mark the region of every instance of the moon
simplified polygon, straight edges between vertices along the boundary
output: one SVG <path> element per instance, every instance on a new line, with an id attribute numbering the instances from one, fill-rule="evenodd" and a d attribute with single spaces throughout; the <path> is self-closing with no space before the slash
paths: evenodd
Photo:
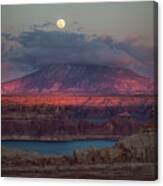
<path id="1" fill-rule="evenodd" d="M 65 27 L 66 23 L 67 22 L 63 19 L 58 19 L 56 23 L 56 25 L 59 29 L 63 29 Z"/>

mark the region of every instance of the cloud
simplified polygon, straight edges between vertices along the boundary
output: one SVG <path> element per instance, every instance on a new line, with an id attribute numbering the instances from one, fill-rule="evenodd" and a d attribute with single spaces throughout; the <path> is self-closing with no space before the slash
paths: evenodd
<path id="1" fill-rule="evenodd" d="M 13 79 L 15 79 L 26 75 L 34 71 L 33 68 L 32 68 L 28 65 L 24 64 L 20 64 L 13 62 L 12 63 L 8 61 L 4 61 L 6 62 L 1 64 L 2 72 L 2 82 L 9 81 Z"/>
<path id="2" fill-rule="evenodd" d="M 115 41 L 111 39 L 113 38 L 107 37 L 105 38 L 103 38 L 103 43 L 104 41 L 106 45 L 111 46 L 115 48 L 120 51 L 123 51 L 136 60 L 136 63 L 129 64 L 127 67 L 139 73 L 152 77 L 154 72 L 154 47 L 152 42 L 145 40 L 148 38 L 137 37 L 129 38 L 123 41 Z"/>
<path id="3" fill-rule="evenodd" d="M 48 22 L 46 22 L 42 24 L 35 24 L 31 26 L 31 30 L 39 30 L 42 29 L 40 30 L 49 29 L 53 28 L 53 30 L 55 25 L 53 23 L 46 21 Z"/>
<path id="4" fill-rule="evenodd" d="M 14 37 L 8 34 L 4 34 L 5 39 L 14 41 L 14 42 L 19 44 L 19 47 L 15 47 L 14 49 L 3 52 L 3 62 L 7 61 L 7 63 L 18 64 L 15 66 L 24 65 L 29 66 L 31 70 L 40 69 L 48 65 L 59 64 L 64 63 L 71 64 L 69 63 L 82 64 L 92 64 L 105 65 L 119 67 L 129 68 L 135 71 L 144 75 L 152 76 L 153 62 L 153 47 L 144 46 L 138 42 L 138 39 L 132 40 L 119 41 L 115 41 L 112 37 L 108 36 L 103 36 L 99 37 L 95 35 L 91 37 L 81 33 L 59 32 L 61 31 L 44 30 L 41 28 L 46 27 L 51 24 L 46 23 L 40 26 L 40 29 L 35 25 L 33 30 L 31 31 L 21 33 L 18 37 Z"/>

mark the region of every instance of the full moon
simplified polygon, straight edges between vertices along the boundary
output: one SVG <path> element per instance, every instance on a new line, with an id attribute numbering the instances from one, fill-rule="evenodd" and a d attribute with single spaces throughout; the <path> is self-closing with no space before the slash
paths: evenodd
<path id="1" fill-rule="evenodd" d="M 65 27 L 66 23 L 64 19 L 58 19 L 56 23 L 56 24 L 59 29 L 63 29 Z"/>

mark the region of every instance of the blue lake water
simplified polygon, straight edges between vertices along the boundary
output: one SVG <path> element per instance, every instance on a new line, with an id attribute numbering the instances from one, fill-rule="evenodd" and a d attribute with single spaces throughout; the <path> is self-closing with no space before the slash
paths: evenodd
<path id="1" fill-rule="evenodd" d="M 2 141 L 2 146 L 9 148 L 18 149 L 28 151 L 33 151 L 37 152 L 41 154 L 50 155 L 56 154 L 57 155 L 72 155 L 75 150 L 84 149 L 86 149 L 92 147 L 100 148 L 109 147 L 113 146 L 118 141 L 112 140 L 76 140 L 74 141 L 51 141 L 50 142 L 44 141 Z"/>

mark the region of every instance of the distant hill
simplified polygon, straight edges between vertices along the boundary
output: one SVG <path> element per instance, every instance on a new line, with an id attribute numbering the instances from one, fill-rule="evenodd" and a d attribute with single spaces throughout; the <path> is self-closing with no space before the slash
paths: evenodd
<path id="1" fill-rule="evenodd" d="M 9 95 L 36 94 L 42 95 L 49 94 L 47 95 L 60 94 L 65 94 L 88 95 L 123 95 L 148 94 L 152 94 L 154 90 L 154 84 L 152 80 L 148 78 L 139 75 L 132 71 L 128 69 L 111 67 L 107 66 L 98 65 L 78 64 L 63 64 L 59 65 L 52 65 L 39 70 L 31 74 L 21 78 L 8 82 L 2 83 L 2 95 Z"/>

